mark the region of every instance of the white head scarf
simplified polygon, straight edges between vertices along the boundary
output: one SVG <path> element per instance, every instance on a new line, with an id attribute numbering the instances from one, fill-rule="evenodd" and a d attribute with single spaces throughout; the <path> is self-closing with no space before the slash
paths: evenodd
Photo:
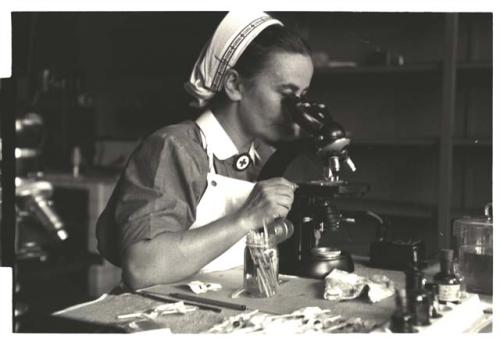
<path id="1" fill-rule="evenodd" d="M 198 107 L 202 107 L 206 105 L 209 99 L 213 97 L 222 87 L 222 81 L 228 69 L 234 66 L 246 48 L 260 32 L 272 25 L 283 25 L 279 20 L 275 19 L 263 12 L 251 12 L 230 12 L 226 15 L 217 28 L 210 41 L 206 44 L 193 68 L 189 81 L 185 85 L 185 89 L 197 99 L 193 104 Z"/>

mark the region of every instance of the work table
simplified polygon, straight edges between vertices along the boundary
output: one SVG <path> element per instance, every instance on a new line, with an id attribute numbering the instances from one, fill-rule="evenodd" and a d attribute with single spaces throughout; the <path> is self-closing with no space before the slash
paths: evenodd
<path id="1" fill-rule="evenodd" d="M 246 305 L 247 311 L 254 310 L 271 314 L 286 314 L 307 306 L 315 306 L 325 309 L 330 309 L 333 314 L 338 314 L 344 317 L 360 317 L 364 320 L 374 321 L 381 326 L 389 321 L 390 317 L 394 310 L 394 297 L 389 297 L 376 303 L 371 303 L 365 295 L 353 300 L 340 302 L 330 301 L 323 298 L 325 284 L 323 280 L 311 279 L 284 275 L 279 277 L 282 281 L 277 294 L 270 298 L 254 298 L 241 294 L 236 298 L 231 299 L 231 294 L 242 287 L 243 275 L 241 268 L 237 268 L 232 270 L 208 273 L 200 273 L 182 282 L 166 285 L 157 285 L 144 290 L 167 295 L 171 293 L 191 293 L 186 285 L 189 281 L 199 280 L 205 282 L 222 284 L 222 289 L 205 293 L 200 295 L 205 298 Z M 117 320 L 117 315 L 138 312 L 158 305 L 162 303 L 133 293 L 122 293 L 115 295 L 105 295 L 93 302 L 74 306 L 55 313 L 55 317 L 102 325 L 115 325 L 121 322 L 122 329 L 129 321 Z M 222 308 L 222 312 L 218 313 L 207 310 L 199 310 L 181 315 L 167 315 L 157 319 L 174 333 L 198 333 L 206 331 L 214 325 L 223 321 L 226 317 L 239 314 L 245 311 Z M 386 270 L 368 267 L 363 259 L 358 258 L 356 262 L 355 273 L 365 277 L 369 277 L 375 274 L 383 274 L 393 281 L 396 288 L 404 288 L 404 272 L 398 271 Z"/>

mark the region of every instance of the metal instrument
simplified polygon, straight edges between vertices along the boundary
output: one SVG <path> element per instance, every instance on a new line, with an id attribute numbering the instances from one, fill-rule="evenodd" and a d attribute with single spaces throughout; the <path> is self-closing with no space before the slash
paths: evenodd
<path id="1" fill-rule="evenodd" d="M 49 234 L 54 235 L 55 240 L 62 241 L 66 240 L 68 236 L 63 223 L 52 206 L 51 197 L 53 193 L 53 188 L 52 183 L 39 179 L 39 159 L 41 146 L 43 142 L 43 119 L 37 114 L 31 112 L 16 120 L 16 165 L 17 171 L 15 180 L 16 192 L 16 208 L 20 219 L 27 215 L 33 217 Z"/>
<path id="2" fill-rule="evenodd" d="M 18 271 L 23 263 L 34 262 L 43 262 L 47 260 L 48 254 L 43 243 L 36 235 L 31 234 L 32 230 L 42 227 L 49 236 L 49 241 L 61 243 L 68 238 L 68 234 L 62 221 L 52 206 L 51 197 L 54 189 L 51 183 L 40 179 L 40 168 L 39 159 L 44 136 L 42 119 L 37 113 L 29 113 L 15 120 L 16 136 L 15 158 L 16 164 L 15 193 L 16 225 L 15 253 L 16 257 L 15 281 L 16 285 L 15 292 L 18 296 L 22 295 L 24 284 L 18 275 Z M 22 327 L 22 317 L 30 312 L 31 305 L 19 300 L 23 297 L 17 297 L 15 305 L 15 332 Z"/>
<path id="3" fill-rule="evenodd" d="M 324 168 L 323 180 L 335 183 L 343 182 L 340 178 L 341 165 L 345 163 L 352 172 L 356 171 L 356 167 L 348 153 L 348 147 L 351 142 L 342 126 L 333 120 L 325 105 L 305 101 L 295 95 L 284 98 L 283 105 L 289 117 L 308 133 L 312 136 L 313 145 L 317 154 L 322 160 Z"/>
<path id="4" fill-rule="evenodd" d="M 64 224 L 52 207 L 52 203 L 50 199 L 53 192 L 53 187 L 50 182 L 33 179 L 28 179 L 16 178 L 16 197 L 17 207 L 35 217 L 48 233 L 55 236 L 58 240 L 63 241 L 67 239 L 68 235 L 64 227 Z"/>
<path id="5" fill-rule="evenodd" d="M 347 182 L 341 178 L 341 171 L 345 164 L 350 171 L 356 171 L 356 167 L 349 155 L 348 149 L 350 144 L 350 139 L 341 125 L 333 120 L 325 105 L 306 101 L 294 95 L 284 98 L 282 105 L 285 115 L 289 121 L 297 123 L 310 136 L 306 139 L 276 146 L 277 150 L 268 161 L 262 171 L 259 179 L 265 179 L 278 176 L 282 176 L 290 162 L 300 153 L 307 152 L 317 154 L 323 166 L 323 176 L 317 180 L 300 183 L 296 191 L 293 205 L 287 218 L 294 224 L 295 231 L 292 237 L 279 246 L 280 256 L 280 272 L 308 277 L 323 278 L 331 269 L 336 268 L 352 272 L 355 268 L 349 252 L 337 248 L 327 247 L 317 247 L 324 232 L 339 232 L 343 230 L 343 225 L 354 223 L 355 219 L 344 216 L 342 212 L 335 207 L 335 200 L 340 197 L 349 196 L 360 196 L 367 192 L 369 188 L 368 184 Z"/>

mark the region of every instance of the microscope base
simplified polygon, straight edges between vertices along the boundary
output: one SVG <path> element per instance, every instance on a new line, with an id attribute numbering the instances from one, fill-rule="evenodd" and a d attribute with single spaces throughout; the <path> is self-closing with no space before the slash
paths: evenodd
<path id="1" fill-rule="evenodd" d="M 280 262 L 280 273 L 299 276 L 302 277 L 318 279 L 325 279 L 323 278 L 334 269 L 343 270 L 350 273 L 354 271 L 354 264 L 351 255 L 346 251 L 342 251 L 339 255 L 334 258 L 320 258 L 313 256 L 306 257 L 299 261 L 291 262 Z"/>

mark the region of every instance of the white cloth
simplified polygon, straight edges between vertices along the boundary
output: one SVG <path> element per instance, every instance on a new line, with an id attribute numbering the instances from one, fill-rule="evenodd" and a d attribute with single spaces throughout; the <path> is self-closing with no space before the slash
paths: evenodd
<path id="1" fill-rule="evenodd" d="M 246 11 L 244 12 L 230 12 L 226 15 L 217 28 L 211 39 L 204 47 L 192 71 L 189 82 L 185 84 L 186 90 L 197 99 L 195 103 L 198 107 L 203 107 L 221 88 L 223 79 L 227 70 L 234 66 L 246 48 L 261 31 L 272 25 L 283 25 L 280 21 L 271 17 L 265 13 L 261 12 Z"/>
<path id="2" fill-rule="evenodd" d="M 214 115 L 210 110 L 207 110 L 201 114 L 197 120 L 198 126 L 203 125 L 203 130 L 204 142 L 210 145 L 211 151 L 219 160 L 225 160 L 231 157 L 239 154 L 237 147 Z M 260 156 L 255 148 L 253 141 L 248 151 L 249 156 L 254 164 L 256 159 L 260 159 Z"/>
<path id="3" fill-rule="evenodd" d="M 214 115 L 209 109 L 199 116 L 196 122 L 198 126 L 202 126 L 203 136 L 205 138 L 204 142 L 208 144 L 212 153 L 220 160 L 225 160 L 239 153 L 237 147 Z"/>
<path id="4" fill-rule="evenodd" d="M 216 173 L 213 161 L 214 153 L 211 151 L 214 145 L 210 143 L 213 139 L 204 138 L 207 135 L 212 135 L 210 125 L 207 125 L 207 120 L 198 118 L 196 122 L 202 131 L 202 136 L 209 160 L 209 171 L 207 175 L 207 187 L 196 209 L 196 219 L 191 228 L 203 227 L 209 223 L 221 218 L 235 211 L 241 207 L 254 187 L 255 183 L 223 176 Z M 245 244 L 245 236 L 235 244 L 211 262 L 201 269 L 202 272 L 207 272 L 224 270 L 243 265 L 243 259 Z"/>

